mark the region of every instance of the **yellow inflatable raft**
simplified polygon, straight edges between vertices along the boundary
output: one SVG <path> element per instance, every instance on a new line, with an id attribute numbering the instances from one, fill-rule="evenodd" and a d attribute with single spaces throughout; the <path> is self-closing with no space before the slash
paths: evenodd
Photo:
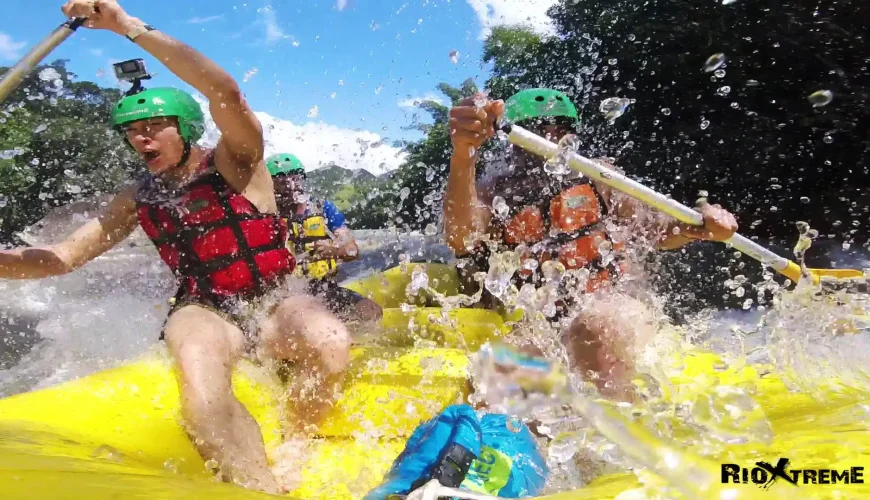
<path id="1" fill-rule="evenodd" d="M 0 400 L 0 498 L 7 499 L 234 498 L 266 498 L 261 494 L 215 481 L 179 424 L 179 397 L 171 363 L 159 345 L 153 353 L 140 360 L 53 387 Z M 448 405 L 466 399 L 468 352 L 507 331 L 502 317 L 491 311 L 464 309 L 444 313 L 420 296 L 414 309 L 401 308 L 415 263 L 353 283 L 351 287 L 385 306 L 386 347 L 356 346 L 342 398 L 316 441 L 303 486 L 291 495 L 298 498 L 321 499 L 359 498 L 378 483 L 416 425 Z M 674 397 L 686 397 L 685 389 L 699 395 L 722 384 L 750 388 L 772 425 L 774 440 L 766 444 L 727 445 L 718 460 L 752 467 L 758 459 L 775 463 L 781 455 L 791 459 L 793 469 L 870 467 L 870 434 L 867 429 L 866 393 L 840 391 L 824 401 L 789 392 L 781 382 L 750 367 L 722 370 L 713 355 L 698 355 L 684 359 L 682 372 L 672 377 Z M 281 383 L 267 369 L 244 362 L 234 374 L 235 392 L 261 425 L 268 450 L 280 445 Z M 636 475 L 625 473 L 602 477 L 582 489 L 551 495 L 547 499 L 642 498 Z M 800 485 L 794 491 L 815 498 L 867 498 L 870 491 L 864 484 Z M 425 264 L 430 283 L 442 293 L 456 293 L 455 270 L 444 265 Z M 769 493 L 752 484 L 736 486 L 737 498 L 770 498 Z M 863 420 L 854 416 L 863 411 Z"/>

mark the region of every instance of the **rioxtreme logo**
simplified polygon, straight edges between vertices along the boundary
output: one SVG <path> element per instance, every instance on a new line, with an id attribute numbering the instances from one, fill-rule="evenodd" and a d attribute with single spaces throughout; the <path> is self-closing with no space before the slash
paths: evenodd
<path id="1" fill-rule="evenodd" d="M 857 466 L 846 469 L 788 469 L 790 458 L 780 458 L 775 466 L 765 461 L 756 462 L 755 467 L 749 468 L 742 467 L 737 464 L 721 464 L 722 484 L 755 484 L 763 489 L 767 489 L 780 479 L 797 486 L 804 484 L 864 484 L 864 466 Z"/>

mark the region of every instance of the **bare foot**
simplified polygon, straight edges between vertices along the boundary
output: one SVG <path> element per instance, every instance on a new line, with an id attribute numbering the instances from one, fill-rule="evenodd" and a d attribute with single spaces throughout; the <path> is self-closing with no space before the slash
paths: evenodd
<path id="1" fill-rule="evenodd" d="M 311 453 L 311 444 L 309 440 L 301 437 L 291 437 L 270 453 L 271 462 L 273 463 L 271 469 L 276 479 L 285 493 L 291 492 L 297 489 L 301 486 L 303 478 L 303 470 L 307 463 Z"/>

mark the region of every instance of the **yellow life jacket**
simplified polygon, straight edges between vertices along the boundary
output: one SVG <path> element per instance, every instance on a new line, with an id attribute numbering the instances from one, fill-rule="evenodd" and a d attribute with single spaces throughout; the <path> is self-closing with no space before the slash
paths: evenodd
<path id="1" fill-rule="evenodd" d="M 324 259 L 312 260 L 311 256 L 314 246 L 314 242 L 323 240 L 332 241 L 327 232 L 326 218 L 319 214 L 313 214 L 296 221 L 286 219 L 289 227 L 287 247 L 297 258 L 297 264 L 294 271 L 294 275 L 317 279 L 323 279 L 335 274 L 337 269 L 337 261 L 333 259 Z M 304 253 L 308 253 L 308 258 L 299 258 Z"/>

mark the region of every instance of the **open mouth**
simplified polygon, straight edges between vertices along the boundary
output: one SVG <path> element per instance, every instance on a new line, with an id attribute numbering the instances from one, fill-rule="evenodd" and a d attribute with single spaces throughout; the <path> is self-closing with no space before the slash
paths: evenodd
<path id="1" fill-rule="evenodd" d="M 156 151 L 143 151 L 142 154 L 143 159 L 149 164 L 155 161 L 160 155 L 160 153 Z"/>

